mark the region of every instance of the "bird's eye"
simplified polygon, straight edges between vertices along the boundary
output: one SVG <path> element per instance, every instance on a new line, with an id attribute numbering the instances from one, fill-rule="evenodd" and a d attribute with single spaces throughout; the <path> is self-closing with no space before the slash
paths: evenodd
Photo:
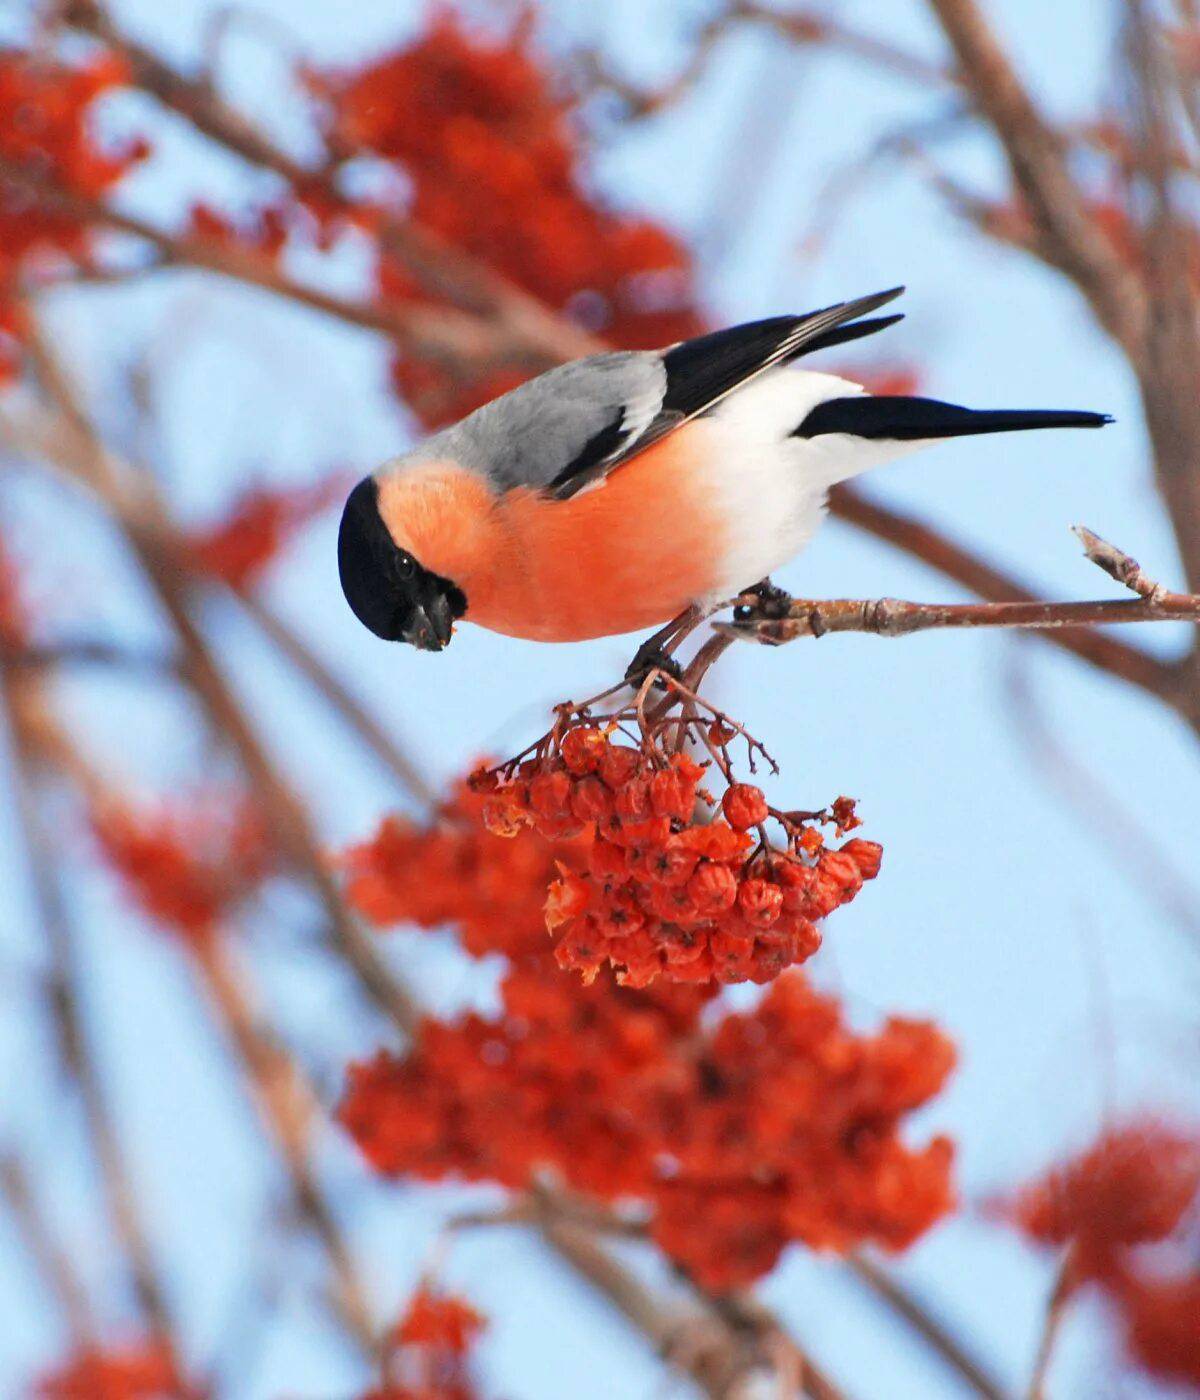
<path id="1" fill-rule="evenodd" d="M 398 577 L 402 579 L 408 579 L 414 576 L 416 569 L 416 562 L 412 556 L 404 551 L 399 551 L 395 559 L 395 570 Z"/>

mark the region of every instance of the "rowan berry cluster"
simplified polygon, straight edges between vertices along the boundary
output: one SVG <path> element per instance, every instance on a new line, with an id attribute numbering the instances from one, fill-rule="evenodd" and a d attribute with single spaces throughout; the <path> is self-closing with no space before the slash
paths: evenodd
<path id="1" fill-rule="evenodd" d="M 582 870 L 598 838 L 570 823 L 555 840 L 524 821 L 502 838 L 484 824 L 495 795 L 463 789 L 428 828 L 392 820 L 346 857 L 349 901 L 372 922 L 454 929 L 471 955 L 506 957 L 498 1014 L 425 1021 L 406 1055 L 383 1054 L 352 1067 L 338 1116 L 376 1170 L 390 1176 L 435 1180 L 462 1178 L 526 1190 L 548 1173 L 606 1203 L 641 1203 L 650 1235 L 704 1285 L 722 1288 L 744 1283 L 768 1270 L 790 1240 L 842 1251 L 870 1241 L 900 1249 L 952 1207 L 952 1146 L 943 1138 L 916 1149 L 903 1140 L 906 1116 L 935 1095 L 953 1065 L 953 1048 L 933 1025 L 896 1019 L 871 1036 L 850 1029 L 834 999 L 819 994 L 795 971 L 780 977 L 754 1011 L 712 1018 L 718 984 L 657 979 L 643 988 L 621 985 L 608 967 L 583 986 L 559 970 L 545 928 L 545 891 L 562 870 Z"/>
<path id="2" fill-rule="evenodd" d="M 93 805 L 92 832 L 108 864 L 116 872 L 132 898 L 150 918 L 193 942 L 213 937 L 226 913 L 247 895 L 271 871 L 271 853 L 259 809 L 243 794 L 218 789 L 193 794 L 188 800 L 138 805 L 109 796 Z"/>
<path id="3" fill-rule="evenodd" d="M 578 970 L 590 981 L 607 963 L 625 986 L 641 987 L 661 976 L 677 981 L 766 982 L 817 952 L 822 938 L 816 923 L 853 898 L 880 867 L 881 847 L 858 838 L 832 850 L 811 820 L 786 818 L 787 847 L 770 845 L 763 826 L 773 814 L 760 787 L 735 781 L 724 792 L 717 817 L 714 798 L 700 785 L 707 768 L 680 751 L 664 755 L 652 740 L 639 746 L 614 741 L 609 729 L 582 721 L 553 730 L 536 755 L 501 773 L 491 770 L 475 775 L 474 786 L 488 794 L 482 816 L 491 833 L 510 837 L 528 825 L 549 841 L 585 837 L 584 868 L 563 872 L 550 888 L 546 906 L 547 924 L 556 936 L 559 965 Z M 843 830 L 858 822 L 845 800 L 831 819 Z"/>
<path id="4" fill-rule="evenodd" d="M 251 490 L 240 498 L 225 517 L 211 526 L 191 532 L 185 544 L 192 567 L 243 592 L 252 588 L 292 537 L 344 494 L 344 483 L 340 478 L 321 481 L 309 486 Z"/>
<path id="5" fill-rule="evenodd" d="M 310 74 L 311 88 L 324 101 L 324 123 L 331 148 L 342 155 L 370 156 L 395 168 L 411 192 L 409 212 L 422 228 L 480 260 L 543 303 L 627 348 L 653 348 L 700 332 L 689 255 L 679 241 L 653 221 L 619 214 L 603 204 L 587 183 L 584 126 L 539 54 L 529 23 L 487 33 L 445 10 L 437 10 L 427 30 L 412 43 L 354 72 Z M 521 382 L 526 370 L 505 368 L 464 383 L 430 362 L 400 357 L 393 368 L 397 387 L 428 425 L 453 419 Z M 379 289 L 386 301 L 430 300 L 429 291 L 384 248 L 378 265 Z"/>
<path id="6" fill-rule="evenodd" d="M 168 1400 L 203 1400 L 203 1391 L 184 1383 L 165 1348 L 154 1342 L 140 1346 L 104 1349 L 91 1347 L 77 1352 L 63 1367 L 39 1380 L 34 1392 L 38 1400 Z"/>
<path id="7" fill-rule="evenodd" d="M 367 1393 L 362 1400 L 476 1400 L 478 1391 L 470 1369 L 470 1353 L 485 1324 L 484 1318 L 463 1299 L 436 1291 L 425 1283 L 413 1295 L 403 1318 L 392 1331 L 384 1360 L 385 1383 Z"/>
<path id="8" fill-rule="evenodd" d="M 1168 1381 L 1200 1383 L 1200 1269 L 1196 1268 L 1195 1211 L 1200 1191 L 1200 1134 L 1153 1119 L 1142 1119 L 1108 1129 L 1088 1150 L 1052 1169 L 998 1205 L 998 1212 L 1037 1244 L 1065 1250 L 1064 1283 L 1070 1290 L 1096 1286 L 1108 1299 L 1121 1318 L 1130 1355 L 1139 1365 Z M 1142 1257 L 1138 1247 L 1155 1244 L 1166 1256 L 1156 1269 Z"/>
<path id="9" fill-rule="evenodd" d="M 23 177 L 50 183 L 66 197 L 95 198 L 107 191 L 135 163 L 149 152 L 143 142 L 132 142 L 119 149 L 105 149 L 96 139 L 92 123 L 93 109 L 99 98 L 125 80 L 126 71 L 122 61 L 108 55 L 76 66 L 66 66 L 48 57 L 12 49 L 0 51 L 0 379 L 14 372 L 23 326 L 15 294 L 19 280 L 53 261 L 87 262 L 92 252 L 93 227 L 67 208 L 33 197 Z"/>

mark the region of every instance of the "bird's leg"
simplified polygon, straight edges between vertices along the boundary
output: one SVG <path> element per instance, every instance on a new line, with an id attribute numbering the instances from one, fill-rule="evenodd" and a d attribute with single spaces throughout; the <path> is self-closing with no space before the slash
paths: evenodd
<path id="1" fill-rule="evenodd" d="M 788 617 L 793 601 L 792 596 L 766 578 L 742 592 L 740 596 L 744 601 L 739 601 L 732 612 L 735 622 L 747 622 L 761 620 L 779 620 Z"/>
<path id="2" fill-rule="evenodd" d="M 682 678 L 682 669 L 672 654 L 681 641 L 702 621 L 701 608 L 691 605 L 640 644 L 625 673 L 625 681 L 636 689 L 641 685 L 651 670 L 659 670 L 678 680 Z"/>

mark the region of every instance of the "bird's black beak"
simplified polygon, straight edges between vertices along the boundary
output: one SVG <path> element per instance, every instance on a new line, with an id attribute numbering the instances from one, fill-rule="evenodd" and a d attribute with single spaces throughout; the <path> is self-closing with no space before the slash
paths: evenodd
<path id="1" fill-rule="evenodd" d="M 455 618 L 450 599 L 440 590 L 430 591 L 420 602 L 415 603 L 402 631 L 400 639 L 420 649 L 436 652 L 443 650 L 450 642 Z"/>

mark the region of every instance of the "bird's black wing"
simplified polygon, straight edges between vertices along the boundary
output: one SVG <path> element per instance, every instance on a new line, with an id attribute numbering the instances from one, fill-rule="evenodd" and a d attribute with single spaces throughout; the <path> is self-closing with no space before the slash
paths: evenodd
<path id="1" fill-rule="evenodd" d="M 879 331 L 902 319 L 899 314 L 860 320 L 898 297 L 904 288 L 899 287 L 802 315 L 775 317 L 706 334 L 669 347 L 660 354 L 662 394 L 656 413 L 639 423 L 640 431 L 631 431 L 630 414 L 615 404 L 608 418 L 569 461 L 563 463 L 545 488 L 550 495 L 564 499 L 608 474 L 690 420 L 713 409 L 731 393 L 768 370 L 803 355 L 839 345 Z"/>

